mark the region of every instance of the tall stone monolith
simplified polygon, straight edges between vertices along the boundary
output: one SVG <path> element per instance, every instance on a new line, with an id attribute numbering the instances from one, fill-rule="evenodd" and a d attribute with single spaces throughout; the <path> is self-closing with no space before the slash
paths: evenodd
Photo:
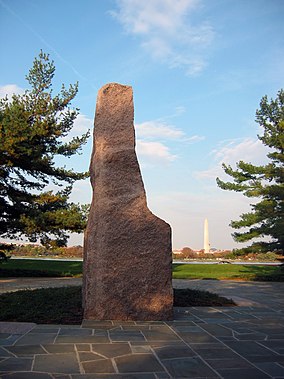
<path id="1" fill-rule="evenodd" d="M 91 181 L 93 189 L 93 196 L 88 224 L 85 235 L 84 250 L 84 281 L 83 286 L 84 308 L 84 318 L 99 320 L 167 320 L 172 318 L 173 298 L 171 270 L 172 270 L 171 228 L 168 224 L 151 213 L 147 206 L 144 187 L 135 151 L 134 114 L 132 87 L 112 83 L 104 86 L 99 90 L 96 108 L 94 135 L 94 144 L 90 168 Z"/>

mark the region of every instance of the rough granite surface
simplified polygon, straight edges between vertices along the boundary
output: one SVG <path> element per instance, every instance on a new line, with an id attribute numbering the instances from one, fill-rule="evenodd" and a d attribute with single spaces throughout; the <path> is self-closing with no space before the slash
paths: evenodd
<path id="1" fill-rule="evenodd" d="M 168 320 L 172 318 L 173 307 L 171 237 L 171 228 L 167 223 L 151 213 L 147 206 L 145 191 L 135 150 L 134 113 L 132 87 L 112 83 L 104 86 L 99 90 L 96 108 L 93 149 L 90 167 L 91 182 L 93 189 L 93 198 L 87 228 L 85 233 L 84 252 L 84 276 L 83 281 L 84 319 L 109 320 Z"/>

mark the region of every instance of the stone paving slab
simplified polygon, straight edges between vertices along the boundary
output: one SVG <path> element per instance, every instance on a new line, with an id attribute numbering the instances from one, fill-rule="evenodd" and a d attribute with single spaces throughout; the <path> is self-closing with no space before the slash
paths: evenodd
<path id="1" fill-rule="evenodd" d="M 56 354 L 36 354 L 34 357 L 33 367 L 32 371 L 39 372 L 44 372 L 48 373 L 52 370 L 53 373 L 63 373 L 67 374 L 80 373 L 80 369 L 79 364 L 77 357 L 75 353 L 58 353 Z"/>
<path id="2" fill-rule="evenodd" d="M 16 323 L 14 329 L 12 324 L 1 333 L 2 346 L 0 348 L 0 379 L 99 379 L 174 379 L 186 378 L 201 379 L 209 378 L 238 379 L 284 378 L 284 308 L 273 310 L 263 306 L 260 312 L 258 307 L 235 307 L 233 311 L 231 307 L 193 307 L 176 309 L 175 320 L 168 322 L 111 322 L 84 321 L 81 325 L 28 325 Z"/>
<path id="3" fill-rule="evenodd" d="M 231 379 L 259 379 L 264 378 L 277 379 L 284 378 L 284 318 L 283 283 L 247 283 L 218 283 L 209 290 L 223 286 L 222 292 L 214 291 L 229 297 L 238 288 L 243 297 L 248 296 L 251 305 L 232 307 L 202 307 L 176 308 L 174 321 L 168 322 L 157 321 L 153 322 L 83 321 L 82 325 L 37 325 L 30 323 L 0 323 L 0 379 L 179 379 L 183 378 L 204 379 L 216 378 Z M 204 287 L 207 283 L 198 284 Z"/>
<path id="4" fill-rule="evenodd" d="M 4 336 L 4 334 L 9 334 L 7 335 L 13 334 L 17 334 L 19 335 L 24 334 L 32 330 L 36 325 L 37 324 L 31 323 L 26 323 L 4 322 L 0 322 L 0 339 L 2 334 L 2 339 Z"/>

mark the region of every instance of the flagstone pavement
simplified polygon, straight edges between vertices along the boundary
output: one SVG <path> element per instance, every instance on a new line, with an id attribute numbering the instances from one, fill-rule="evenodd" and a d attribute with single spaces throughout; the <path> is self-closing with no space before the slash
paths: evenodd
<path id="1" fill-rule="evenodd" d="M 161 379 L 176 378 L 213 379 L 217 378 L 240 379 L 284 378 L 284 302 L 283 297 L 284 283 L 265 283 L 225 282 L 211 281 L 183 281 L 174 282 L 175 287 L 205 288 L 224 295 L 235 297 L 240 305 L 236 307 L 203 307 L 175 308 L 174 320 L 169 322 L 151 322 L 83 321 L 82 325 L 41 325 L 29 323 L 20 323 L 0 322 L 0 379 L 7 379 Z"/>

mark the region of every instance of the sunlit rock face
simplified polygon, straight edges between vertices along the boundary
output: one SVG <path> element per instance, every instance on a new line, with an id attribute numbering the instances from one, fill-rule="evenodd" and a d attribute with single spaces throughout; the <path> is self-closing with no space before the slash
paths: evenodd
<path id="1" fill-rule="evenodd" d="M 96 109 L 94 133 L 94 143 L 90 168 L 91 181 L 93 189 L 93 198 L 84 243 L 84 283 L 83 287 L 84 307 L 84 318 L 100 320 L 168 320 L 172 318 L 173 304 L 171 242 L 171 229 L 168 224 L 151 213 L 147 206 L 145 191 L 135 150 L 135 145 L 133 95 L 131 87 L 112 83 L 104 86 L 99 90 Z"/>

